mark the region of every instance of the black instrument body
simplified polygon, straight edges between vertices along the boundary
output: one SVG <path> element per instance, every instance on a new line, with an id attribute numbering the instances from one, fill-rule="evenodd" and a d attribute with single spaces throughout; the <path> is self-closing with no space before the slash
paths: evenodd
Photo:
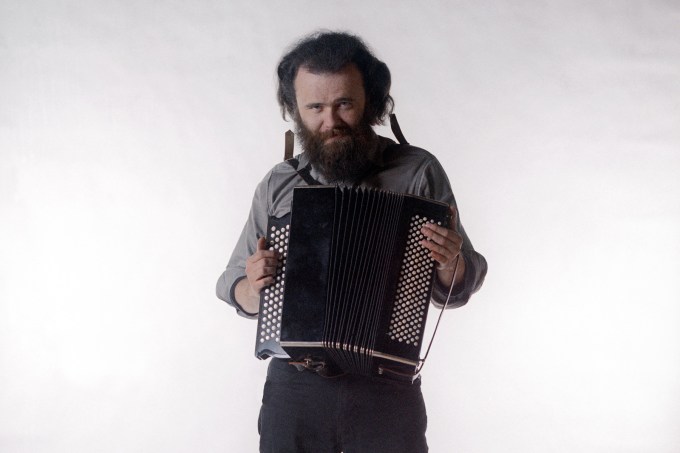
<path id="1" fill-rule="evenodd" d="M 268 246 L 278 251 L 281 258 L 274 284 L 262 290 L 255 355 L 262 360 L 271 356 L 291 359 L 295 362 L 322 364 L 345 372 L 364 375 L 389 374 L 409 380 L 417 373 L 424 330 L 435 273 L 434 262 L 419 242 L 426 238 L 420 231 L 425 221 L 449 226 L 449 205 L 420 197 L 371 189 L 352 189 L 333 186 L 311 186 L 294 188 L 291 214 L 279 219 L 271 218 L 268 230 Z"/>

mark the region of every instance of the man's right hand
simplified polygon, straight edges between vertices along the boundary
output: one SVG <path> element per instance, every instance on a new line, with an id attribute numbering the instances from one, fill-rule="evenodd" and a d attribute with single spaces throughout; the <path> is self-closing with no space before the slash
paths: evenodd
<path id="1" fill-rule="evenodd" d="M 279 257 L 276 251 L 266 249 L 266 239 L 263 237 L 258 239 L 256 252 L 246 260 L 246 278 L 239 281 L 235 289 L 235 294 L 237 301 L 242 308 L 249 313 L 254 314 L 259 311 L 259 296 L 261 289 L 274 283 L 274 278 L 279 261 Z"/>
<path id="2" fill-rule="evenodd" d="M 257 243 L 257 251 L 246 260 L 246 274 L 251 290 L 252 294 L 258 297 L 261 289 L 274 283 L 274 278 L 279 261 L 278 252 L 266 249 L 266 238 L 260 237 Z"/>

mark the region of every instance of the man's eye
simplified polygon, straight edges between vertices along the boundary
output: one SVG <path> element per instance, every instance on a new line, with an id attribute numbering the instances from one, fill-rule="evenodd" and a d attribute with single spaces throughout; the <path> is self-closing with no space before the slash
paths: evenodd
<path id="1" fill-rule="evenodd" d="M 339 103 L 339 107 L 343 109 L 348 109 L 352 107 L 352 103 L 349 101 L 343 101 Z"/>

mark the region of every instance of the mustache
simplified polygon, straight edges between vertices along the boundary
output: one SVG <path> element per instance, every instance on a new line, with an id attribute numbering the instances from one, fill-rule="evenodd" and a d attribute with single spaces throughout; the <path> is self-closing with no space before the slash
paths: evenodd
<path id="1" fill-rule="evenodd" d="M 319 133 L 319 138 L 322 142 L 329 138 L 337 137 L 350 136 L 353 132 L 352 128 L 348 126 L 339 126 L 325 132 Z"/>

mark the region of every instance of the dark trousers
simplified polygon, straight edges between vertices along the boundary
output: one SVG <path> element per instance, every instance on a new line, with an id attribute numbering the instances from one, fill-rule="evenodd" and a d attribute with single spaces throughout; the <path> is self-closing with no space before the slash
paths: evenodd
<path id="1" fill-rule="evenodd" d="M 428 451 L 425 436 L 427 420 L 419 379 L 413 384 L 396 383 L 381 379 L 346 375 L 328 379 L 309 371 L 299 371 L 284 360 L 272 359 L 267 374 L 259 420 L 260 453 L 382 453 L 419 453 Z"/>

